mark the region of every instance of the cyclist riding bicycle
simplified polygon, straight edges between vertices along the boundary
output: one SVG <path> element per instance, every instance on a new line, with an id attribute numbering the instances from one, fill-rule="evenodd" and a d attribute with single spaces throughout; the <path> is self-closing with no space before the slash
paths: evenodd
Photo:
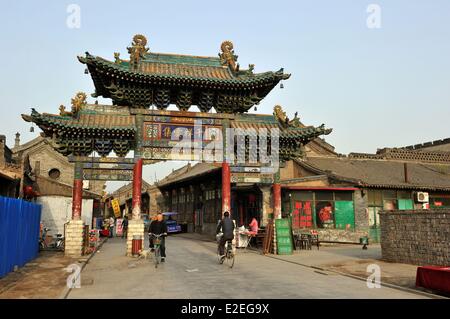
<path id="1" fill-rule="evenodd" d="M 164 220 L 163 221 L 163 217 L 162 213 L 158 213 L 157 215 L 157 219 L 151 222 L 149 229 L 149 237 L 150 245 L 149 245 L 152 252 L 154 251 L 153 238 L 152 234 L 159 235 L 164 235 L 159 239 L 161 240 L 160 245 L 161 258 L 161 262 L 164 262 L 166 257 L 165 236 L 167 236 L 167 226 Z"/>
<path id="2" fill-rule="evenodd" d="M 220 240 L 219 243 L 219 253 L 221 257 L 225 257 L 225 244 L 227 241 L 231 242 L 234 238 L 234 232 L 236 227 L 235 222 L 235 221 L 230 218 L 230 212 L 226 211 L 223 218 L 219 223 L 216 230 L 216 234 L 223 233 L 223 235 Z"/>

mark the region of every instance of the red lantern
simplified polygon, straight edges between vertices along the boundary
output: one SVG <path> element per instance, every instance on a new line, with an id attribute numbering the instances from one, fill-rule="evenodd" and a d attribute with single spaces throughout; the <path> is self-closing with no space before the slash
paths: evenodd
<path id="1" fill-rule="evenodd" d="M 38 193 L 34 191 L 32 186 L 26 185 L 28 186 L 24 186 L 23 189 L 24 197 L 27 198 L 33 198 L 38 196 Z"/>

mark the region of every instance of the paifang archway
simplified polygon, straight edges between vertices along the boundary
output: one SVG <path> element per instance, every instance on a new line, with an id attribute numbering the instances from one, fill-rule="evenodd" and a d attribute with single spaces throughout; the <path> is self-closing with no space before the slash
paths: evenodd
<path id="1" fill-rule="evenodd" d="M 82 180 L 133 180 L 133 217 L 129 225 L 127 245 L 127 254 L 131 255 L 131 240 L 134 235 L 144 235 L 144 225 L 140 218 L 140 194 L 143 164 L 171 160 L 208 160 L 222 166 L 222 212 L 230 209 L 230 180 L 253 183 L 273 184 L 273 218 L 281 217 L 281 188 L 279 182 L 279 163 L 274 166 L 274 158 L 279 162 L 303 156 L 303 146 L 313 139 L 332 131 L 322 125 L 318 127 L 304 126 L 296 117 L 290 121 L 280 106 L 275 106 L 273 115 L 250 114 L 245 112 L 261 101 L 281 80 L 287 80 L 290 76 L 281 69 L 275 72 L 253 73 L 253 65 L 241 71 L 231 41 L 222 42 L 219 57 L 203 57 L 149 52 L 146 39 L 143 35 L 135 35 L 129 48 L 130 60 L 121 60 L 119 53 L 114 53 L 114 62 L 88 54 L 78 58 L 81 63 L 86 64 L 95 86 L 94 97 L 112 98 L 112 105 L 87 104 L 85 93 L 80 92 L 72 99 L 70 112 L 61 104 L 58 114 L 40 113 L 33 109 L 30 115 L 21 115 L 25 121 L 36 123 L 43 131 L 42 135 L 49 139 L 55 149 L 75 164 L 72 215 L 66 233 L 66 255 L 77 256 L 81 255 L 83 224 L 81 220 Z M 201 112 L 188 112 L 191 105 L 197 105 Z M 276 155 L 271 161 L 262 160 L 267 154 Z M 178 111 L 168 111 L 167 107 L 172 104 L 177 106 Z M 129 151 L 134 151 L 134 158 L 124 158 Z M 101 156 L 94 158 L 90 156 L 94 151 Z M 118 157 L 107 157 L 114 152 Z M 217 113 L 210 113 L 213 106 Z"/>

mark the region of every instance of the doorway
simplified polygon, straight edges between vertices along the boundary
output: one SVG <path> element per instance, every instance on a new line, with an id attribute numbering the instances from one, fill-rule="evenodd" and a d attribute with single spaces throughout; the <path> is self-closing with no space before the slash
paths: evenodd
<path id="1" fill-rule="evenodd" d="M 260 190 L 253 186 L 251 187 L 237 187 L 232 189 L 231 200 L 231 213 L 234 220 L 236 220 L 238 227 L 243 226 L 249 227 L 248 226 L 253 218 L 257 219 L 259 226 L 261 222 L 262 212 L 262 194 Z"/>

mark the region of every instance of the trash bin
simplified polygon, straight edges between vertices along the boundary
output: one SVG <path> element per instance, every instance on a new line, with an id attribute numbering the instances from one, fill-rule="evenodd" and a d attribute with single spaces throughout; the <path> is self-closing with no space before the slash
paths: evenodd
<path id="1" fill-rule="evenodd" d="M 142 236 L 138 235 L 134 235 L 132 241 L 132 254 L 133 256 L 137 256 L 139 255 L 139 251 L 142 250 L 142 245 L 143 241 Z"/>
<path id="2" fill-rule="evenodd" d="M 364 246 L 361 248 L 365 250 L 367 249 L 367 245 L 369 245 L 369 238 L 365 236 L 366 237 L 360 237 L 360 244 Z"/>
<path id="3" fill-rule="evenodd" d="M 181 223 L 181 232 L 183 233 L 187 233 L 188 231 L 188 225 L 187 223 L 183 223 L 182 225 Z"/>

